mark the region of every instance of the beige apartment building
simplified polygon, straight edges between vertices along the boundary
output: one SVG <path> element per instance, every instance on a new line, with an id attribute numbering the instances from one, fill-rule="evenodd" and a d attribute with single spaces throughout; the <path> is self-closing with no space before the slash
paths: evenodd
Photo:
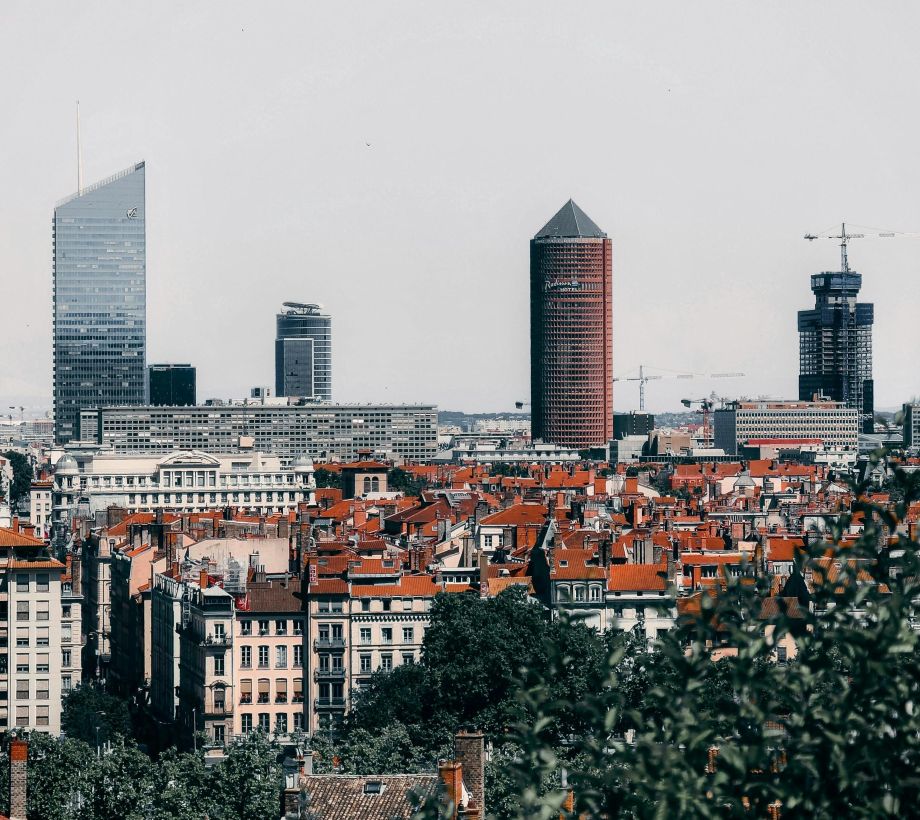
<path id="1" fill-rule="evenodd" d="M 238 688 L 238 697 L 234 712 L 234 731 L 238 734 L 258 729 L 281 736 L 305 731 L 304 640 L 305 614 L 303 610 L 299 578 L 267 579 L 261 573 L 247 583 L 245 595 L 237 606 L 233 652 Z"/>
<path id="2" fill-rule="evenodd" d="M 7 529 L 0 529 L 0 730 L 42 731 L 57 735 L 61 727 L 62 649 L 62 627 L 61 580 L 66 568 L 64 564 L 52 558 L 42 541 Z"/>

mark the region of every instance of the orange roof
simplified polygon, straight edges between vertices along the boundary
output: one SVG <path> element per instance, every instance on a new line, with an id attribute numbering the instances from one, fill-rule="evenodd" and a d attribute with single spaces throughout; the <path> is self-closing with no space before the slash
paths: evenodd
<path id="1" fill-rule="evenodd" d="M 608 569 L 608 580 L 607 589 L 611 591 L 665 591 L 667 586 L 667 564 L 613 564 Z"/>
<path id="2" fill-rule="evenodd" d="M 23 534 L 7 528 L 0 528 L 0 547 L 40 547 L 44 546 L 44 542 L 31 536 Z"/>
<path id="3" fill-rule="evenodd" d="M 484 517 L 480 520 L 480 525 L 493 526 L 510 526 L 543 525 L 548 513 L 548 508 L 541 504 L 517 504 Z"/>
<path id="4" fill-rule="evenodd" d="M 427 575 L 402 575 L 397 584 L 358 585 L 352 584 L 352 597 L 433 597 L 440 592 L 463 592 L 471 589 L 470 585 L 459 583 L 442 585 L 436 582 L 433 576 Z"/>
<path id="5" fill-rule="evenodd" d="M 39 558 L 34 560 L 11 559 L 7 566 L 10 569 L 57 569 L 64 570 L 66 565 L 52 558 Z"/>

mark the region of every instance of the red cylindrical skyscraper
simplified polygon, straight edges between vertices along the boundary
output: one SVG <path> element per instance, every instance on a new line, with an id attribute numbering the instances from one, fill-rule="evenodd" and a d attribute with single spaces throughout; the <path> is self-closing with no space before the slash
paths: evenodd
<path id="1" fill-rule="evenodd" d="M 612 316 L 612 247 L 610 238 L 570 199 L 531 241 L 531 393 L 533 438 L 565 446 L 581 448 L 606 445 L 613 435 Z"/>

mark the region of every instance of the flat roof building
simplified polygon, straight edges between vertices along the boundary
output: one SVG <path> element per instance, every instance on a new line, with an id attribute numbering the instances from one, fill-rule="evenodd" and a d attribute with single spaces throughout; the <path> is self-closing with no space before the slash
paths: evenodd
<path id="1" fill-rule="evenodd" d="M 795 442 L 804 439 L 820 440 L 824 446 L 856 450 L 858 445 L 859 411 L 836 401 L 738 401 L 714 412 L 714 445 L 729 455 L 737 454 L 741 446 L 757 440 L 769 439 L 776 443 L 784 438 Z"/>
<path id="2" fill-rule="evenodd" d="M 204 404 L 192 407 L 107 407 L 84 411 L 81 415 L 81 441 L 110 445 L 116 453 L 166 453 L 176 450 L 196 450 L 215 453 L 231 453 L 255 450 L 276 454 L 285 465 L 302 455 L 317 460 L 356 461 L 364 450 L 373 457 L 394 461 L 427 462 L 437 455 L 437 408 L 432 405 L 373 405 L 300 402 L 277 399 L 267 403 Z"/>
<path id="3" fill-rule="evenodd" d="M 157 406 L 192 406 L 196 404 L 196 369 L 189 364 L 153 364 L 148 367 L 148 392 L 150 405 Z"/>
<path id="4" fill-rule="evenodd" d="M 276 316 L 277 328 L 275 346 L 276 377 L 275 386 L 275 396 L 305 397 L 326 401 L 332 400 L 332 362 L 331 343 L 332 317 L 323 313 L 320 305 L 291 302 L 284 302 L 283 311 Z"/>

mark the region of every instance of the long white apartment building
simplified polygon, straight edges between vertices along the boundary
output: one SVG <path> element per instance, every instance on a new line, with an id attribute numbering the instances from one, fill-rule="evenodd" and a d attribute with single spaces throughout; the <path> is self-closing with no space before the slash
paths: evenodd
<path id="1" fill-rule="evenodd" d="M 181 512 L 196 512 L 233 507 L 259 514 L 284 513 L 296 508 L 300 502 L 314 503 L 313 463 L 309 458 L 299 457 L 286 467 L 277 456 L 255 452 L 215 455 L 198 451 L 179 451 L 164 455 L 143 454 L 128 455 L 97 447 L 76 447 L 68 449 L 56 462 L 53 489 L 53 512 L 56 520 L 65 521 L 78 511 L 88 516 L 112 506 L 122 507 L 130 512 L 144 512 L 165 509 Z"/>
<path id="2" fill-rule="evenodd" d="M 856 409 L 846 407 L 843 403 L 828 400 L 802 401 L 759 400 L 755 401 L 737 401 L 714 411 L 714 446 L 729 455 L 738 454 L 739 447 L 754 439 L 818 439 L 827 447 L 855 451 L 858 446 L 859 415 Z"/>

